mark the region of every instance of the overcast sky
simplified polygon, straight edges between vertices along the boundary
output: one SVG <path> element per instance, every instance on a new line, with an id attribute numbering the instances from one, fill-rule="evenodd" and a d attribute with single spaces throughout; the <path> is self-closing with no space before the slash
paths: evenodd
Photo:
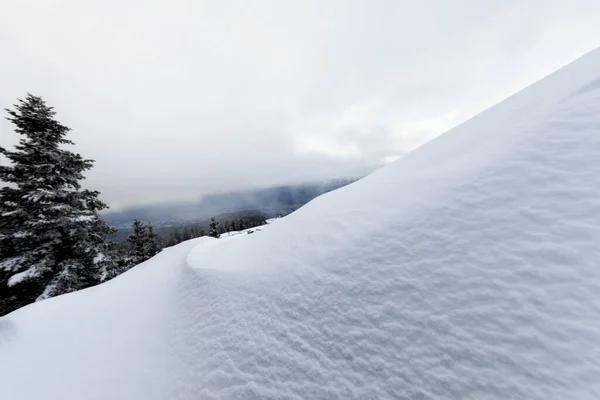
<path id="1" fill-rule="evenodd" d="M 71 136 L 79 153 L 97 162 L 88 175 L 86 186 L 102 191 L 102 198 L 115 208 L 128 204 L 195 198 L 214 191 L 362 174 L 399 156 L 600 45 L 600 0 L 508 0 L 344 1 L 102 0 L 1 0 L 0 25 L 0 107 L 9 107 L 28 92 L 44 97 L 56 110 L 59 121 L 73 129 Z M 0 122 L 0 144 L 7 147 L 18 139 L 8 121 Z"/>

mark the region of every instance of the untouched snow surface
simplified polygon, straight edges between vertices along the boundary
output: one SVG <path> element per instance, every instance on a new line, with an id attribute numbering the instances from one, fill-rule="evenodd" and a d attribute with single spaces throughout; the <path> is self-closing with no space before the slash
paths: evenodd
<path id="1" fill-rule="evenodd" d="M 239 235 L 217 240 L 203 238 L 173 247 L 118 278 L 99 287 L 41 302 L 0 318 L 0 399 L 345 399 L 349 398 L 480 399 L 600 399 L 600 54 L 597 50 L 438 138 L 391 165 L 351 185 L 322 196 L 291 215 L 251 235 Z"/>

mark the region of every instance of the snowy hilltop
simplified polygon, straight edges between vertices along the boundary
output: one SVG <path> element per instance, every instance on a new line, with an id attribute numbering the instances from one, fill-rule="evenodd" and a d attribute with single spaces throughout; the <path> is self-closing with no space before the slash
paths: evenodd
<path id="1" fill-rule="evenodd" d="M 106 284 L 37 303 L 0 318 L 0 399 L 362 399 L 401 398 L 436 399 L 596 399 L 600 397 L 600 141 L 600 50 L 596 50 L 441 136 L 390 165 L 350 185 L 319 197 L 297 211 L 251 234 L 195 239 L 168 249 Z"/>

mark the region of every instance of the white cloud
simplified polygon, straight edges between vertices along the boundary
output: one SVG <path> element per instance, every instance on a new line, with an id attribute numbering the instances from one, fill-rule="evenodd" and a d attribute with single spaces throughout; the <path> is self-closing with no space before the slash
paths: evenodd
<path id="1" fill-rule="evenodd" d="M 0 14 L 0 51 L 2 58 L 0 105 L 7 108 L 28 91 L 42 96 L 57 109 L 60 120 L 73 129 L 72 136 L 80 153 L 97 161 L 87 180 L 111 205 L 195 197 L 210 191 L 359 173 L 391 160 L 599 45 L 597 22 L 600 17 L 600 3 L 594 0 L 475 1 L 296 1 L 107 0 L 103 1 L 52 0 L 6 0 Z M 4 120 L 0 124 L 0 143 L 7 146 L 18 139 Z"/>

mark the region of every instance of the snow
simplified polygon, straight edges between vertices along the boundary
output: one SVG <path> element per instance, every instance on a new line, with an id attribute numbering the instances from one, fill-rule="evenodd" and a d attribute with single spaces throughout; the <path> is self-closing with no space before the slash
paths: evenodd
<path id="1" fill-rule="evenodd" d="M 34 192 L 23 196 L 24 199 L 34 202 L 37 202 L 44 198 L 54 195 L 54 192 L 50 191 L 46 189 L 36 189 Z"/>
<path id="2" fill-rule="evenodd" d="M 71 221 L 74 222 L 92 222 L 96 220 L 97 220 L 98 217 L 95 215 L 81 215 L 79 216 L 70 218 Z"/>
<path id="3" fill-rule="evenodd" d="M 10 277 L 7 282 L 8 287 L 11 287 L 33 277 L 40 275 L 40 269 L 35 266 L 30 267 L 24 271 L 15 274 Z M 10 268 L 4 267 L 4 269 L 9 269 Z M 10 259 L 13 260 L 15 259 Z"/>
<path id="4" fill-rule="evenodd" d="M 260 232 L 267 225 L 261 225 L 252 228 L 248 228 L 240 231 L 231 231 L 224 233 L 220 235 L 220 238 L 226 238 L 234 236 L 250 234 L 257 232 Z M 272 221 L 274 220 L 272 219 L 268 219 L 270 220 L 267 220 L 267 224 L 272 223 L 268 221 Z"/>
<path id="5" fill-rule="evenodd" d="M 94 257 L 93 259 L 93 263 L 96 264 L 100 263 L 106 259 L 106 256 L 102 253 L 97 253 Z"/>
<path id="6" fill-rule="evenodd" d="M 592 399 L 600 398 L 600 212 L 600 50 L 595 51 L 360 181 L 320 197 L 294 213 L 251 234 L 191 240 L 169 249 L 106 284 L 29 306 L 0 319 L 0 397 L 14 399 L 345 399 L 349 398 Z"/>
<path id="7" fill-rule="evenodd" d="M 33 235 L 30 232 L 26 231 L 18 231 L 12 235 L 15 238 L 25 238 Z"/>
<path id="8" fill-rule="evenodd" d="M 15 268 L 21 260 L 21 256 L 16 256 L 18 257 L 14 257 L 3 259 L 5 260 L 0 261 L 0 269 L 8 271 L 15 269 Z"/>

